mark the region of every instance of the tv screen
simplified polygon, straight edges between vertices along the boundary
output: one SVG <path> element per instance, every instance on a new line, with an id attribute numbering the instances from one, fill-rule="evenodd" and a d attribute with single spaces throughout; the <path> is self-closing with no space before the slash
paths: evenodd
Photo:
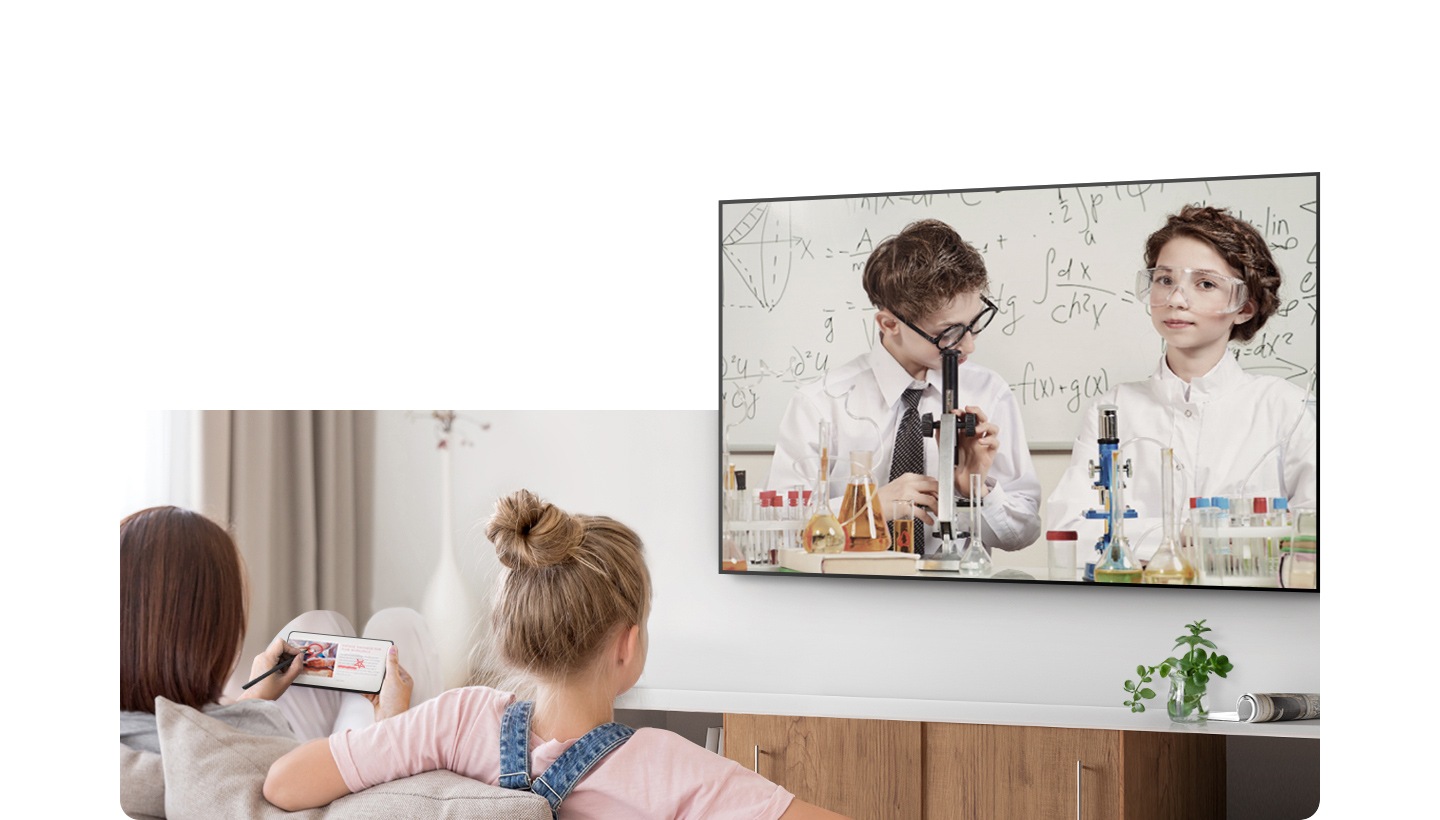
<path id="1" fill-rule="evenodd" d="M 1318 459 L 1319 177 L 1318 173 L 730 200 L 719 202 L 722 573 L 888 577 L 936 580 L 1318 591 Z"/>

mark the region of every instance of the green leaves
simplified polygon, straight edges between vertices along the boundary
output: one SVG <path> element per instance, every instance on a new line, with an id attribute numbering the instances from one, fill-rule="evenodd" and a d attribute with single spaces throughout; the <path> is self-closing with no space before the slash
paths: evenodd
<path id="1" fill-rule="evenodd" d="M 1197 706 L 1212 673 L 1223 678 L 1234 668 L 1228 657 L 1219 653 L 1217 645 L 1202 635 L 1211 631 L 1204 618 L 1185 625 L 1190 634 L 1177 637 L 1174 648 L 1188 648 L 1180 658 L 1168 657 L 1157 666 L 1136 665 L 1137 680 L 1125 680 L 1124 689 L 1131 697 L 1123 702 L 1134 714 L 1145 711 L 1143 700 L 1155 697 L 1156 692 L 1142 685 L 1152 681 L 1156 671 L 1163 678 L 1169 677 L 1173 669 L 1185 677 L 1185 700 Z M 1206 648 L 1214 651 L 1207 653 Z"/>

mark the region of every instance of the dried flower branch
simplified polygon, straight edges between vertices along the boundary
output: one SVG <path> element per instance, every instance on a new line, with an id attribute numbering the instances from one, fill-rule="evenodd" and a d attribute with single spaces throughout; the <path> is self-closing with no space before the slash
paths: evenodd
<path id="1" fill-rule="evenodd" d="M 490 423 L 459 414 L 452 410 L 438 410 L 423 414 L 412 410 L 406 414 L 412 421 L 419 418 L 433 420 L 436 424 L 436 449 L 449 449 L 452 441 L 460 446 L 474 446 L 474 442 L 463 434 L 456 422 L 461 422 L 473 426 L 482 432 L 490 430 Z"/>

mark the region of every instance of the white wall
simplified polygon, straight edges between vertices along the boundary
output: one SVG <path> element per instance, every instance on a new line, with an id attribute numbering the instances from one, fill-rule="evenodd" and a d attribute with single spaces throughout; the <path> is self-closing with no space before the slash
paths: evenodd
<path id="1" fill-rule="evenodd" d="M 640 687 L 656 688 L 1116 706 L 1124 699 L 1122 684 L 1138 663 L 1163 660 L 1186 621 L 1207 617 L 1214 638 L 1237 666 L 1229 680 L 1215 682 L 1213 704 L 1226 704 L 1243 691 L 1319 691 L 1319 596 L 1269 591 L 1077 587 L 1030 584 L 718 574 L 716 541 L 719 446 L 717 413 L 703 411 L 465 412 L 492 425 L 488 432 L 471 434 L 476 446 L 455 451 L 456 543 L 466 577 L 480 590 L 493 576 L 494 558 L 481 524 L 497 496 L 523 486 L 572 511 L 610 515 L 634 527 L 646 543 L 655 584 L 650 661 Z M 377 417 L 375 606 L 417 605 L 439 550 L 439 475 L 430 426 L 398 412 L 380 412 Z"/>

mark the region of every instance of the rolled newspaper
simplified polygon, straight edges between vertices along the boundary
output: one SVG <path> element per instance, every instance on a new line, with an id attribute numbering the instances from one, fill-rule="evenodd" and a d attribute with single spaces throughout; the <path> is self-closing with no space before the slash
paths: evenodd
<path id="1" fill-rule="evenodd" d="M 1240 696 L 1237 703 L 1238 720 L 1248 722 L 1259 722 L 1315 719 L 1320 717 L 1320 697 L 1318 693 L 1247 693 Z"/>

